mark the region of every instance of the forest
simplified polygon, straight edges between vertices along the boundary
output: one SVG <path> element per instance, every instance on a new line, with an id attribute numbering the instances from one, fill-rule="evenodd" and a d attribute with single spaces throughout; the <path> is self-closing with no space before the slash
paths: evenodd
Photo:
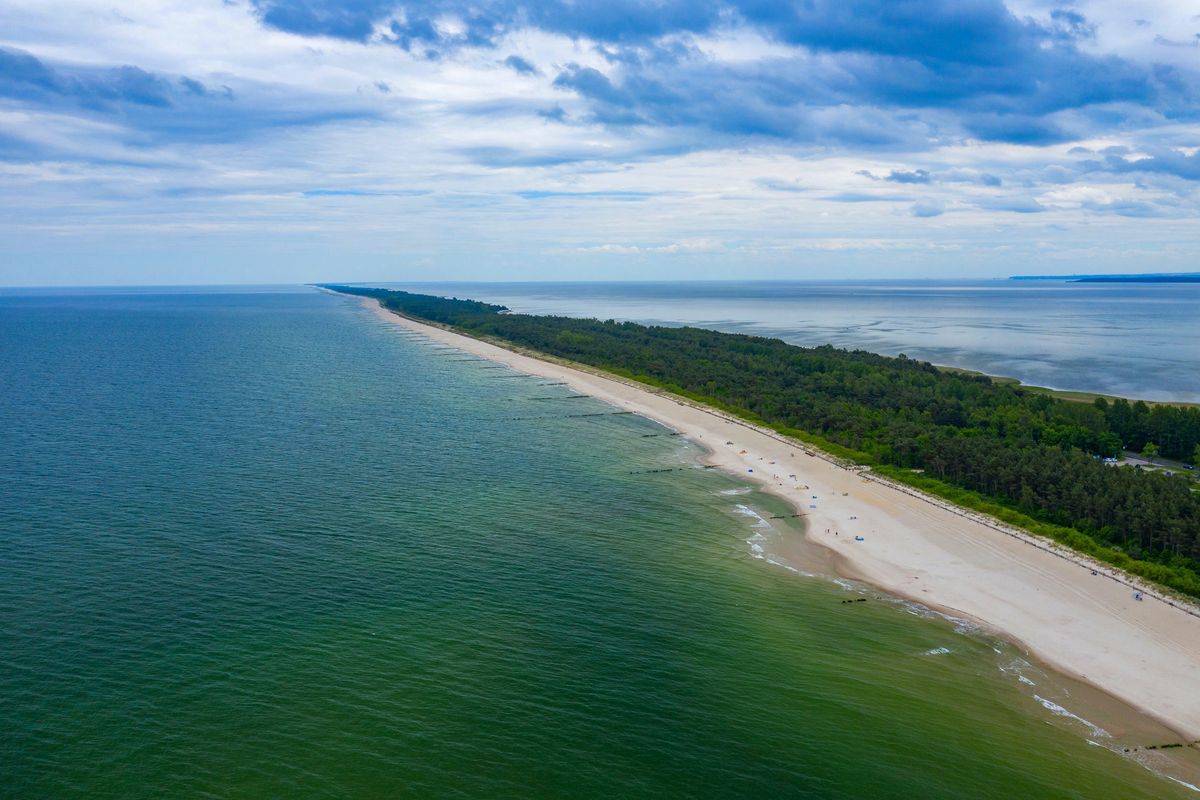
<path id="1" fill-rule="evenodd" d="M 1105 464 L 1101 458 L 1129 450 L 1192 462 L 1200 452 L 1200 409 L 1098 398 L 1093 404 L 1071 401 L 978 375 L 949 372 L 916 360 L 823 346 L 806 348 L 773 339 L 687 327 L 647 326 L 635 323 L 509 313 L 503 306 L 389 290 L 329 285 L 326 289 L 374 298 L 396 312 L 603 369 L 707 402 L 786 433 L 796 434 L 921 488 L 953 487 L 1042 525 L 1024 524 L 1178 590 L 1200 597 L 1200 500 L 1187 477 Z"/>

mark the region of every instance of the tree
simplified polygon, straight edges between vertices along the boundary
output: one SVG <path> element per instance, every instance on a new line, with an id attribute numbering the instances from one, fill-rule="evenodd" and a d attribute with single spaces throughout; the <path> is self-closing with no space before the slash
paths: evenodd
<path id="1" fill-rule="evenodd" d="M 1192 464 L 1195 465 L 1200 463 L 1200 442 L 1195 447 L 1192 456 Z"/>
<path id="2" fill-rule="evenodd" d="M 1160 449 L 1158 445 L 1152 442 L 1147 442 L 1141 452 L 1142 457 L 1154 464 L 1154 460 L 1158 455 Z"/>
<path id="3" fill-rule="evenodd" d="M 1115 434 L 1111 432 L 1106 432 L 1100 435 L 1098 451 L 1101 455 L 1113 457 L 1119 456 L 1122 449 L 1122 445 L 1119 437 Z"/>

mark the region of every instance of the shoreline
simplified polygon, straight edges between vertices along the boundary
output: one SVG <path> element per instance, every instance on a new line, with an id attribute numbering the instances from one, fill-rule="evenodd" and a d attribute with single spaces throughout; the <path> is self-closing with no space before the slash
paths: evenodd
<path id="1" fill-rule="evenodd" d="M 1131 404 L 1141 401 L 1150 406 L 1166 406 L 1184 408 L 1200 407 L 1200 400 L 1159 400 L 1110 394 L 1083 389 L 1058 388 L 1025 383 L 1019 378 L 1012 376 L 998 375 L 967 368 L 933 363 L 934 367 L 943 372 L 985 377 L 994 383 L 1013 385 L 1028 391 L 1044 394 L 1066 401 L 1082 403 L 1090 403 L 1097 399 L 1103 399 L 1109 402 L 1123 400 Z"/>
<path id="2" fill-rule="evenodd" d="M 701 462 L 752 482 L 805 515 L 805 540 L 828 551 L 840 574 L 951 616 L 968 618 L 988 633 L 1013 643 L 1068 679 L 1089 686 L 1167 729 L 1189 746 L 1200 739 L 1200 615 L 1101 564 L 993 520 L 846 465 L 805 445 L 720 412 L 616 376 L 537 357 L 384 310 L 374 299 L 362 298 L 362 304 L 382 319 L 527 374 L 563 381 L 579 392 L 653 420 L 680 433 L 706 450 Z M 1132 599 L 1134 587 L 1147 593 L 1145 602 Z M 1196 754 L 1193 746 L 1179 754 Z"/>

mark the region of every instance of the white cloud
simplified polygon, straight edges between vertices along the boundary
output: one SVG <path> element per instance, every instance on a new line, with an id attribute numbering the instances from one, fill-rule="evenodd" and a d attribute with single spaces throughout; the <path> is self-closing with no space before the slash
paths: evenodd
<path id="1" fill-rule="evenodd" d="M 0 244 L 10 255 L 0 266 L 0 284 L 45 280 L 44 268 L 99 252 L 172 250 L 182 238 L 203 233 L 253 275 L 267 253 L 290 252 L 304 236 L 314 265 L 319 254 L 341 253 L 327 268 L 339 270 L 361 258 L 370 277 L 415 277 L 403 265 L 420 262 L 457 277 L 589 277 L 604 274 L 623 256 L 666 277 L 690 277 L 686 263 L 703 262 L 733 274 L 768 276 L 820 257 L 856 275 L 918 269 L 956 275 L 1006 273 L 1006 236 L 1046 241 L 1062 259 L 1113 263 L 1159 237 L 1180 262 L 1200 258 L 1200 241 L 1190 231 L 1200 205 L 1194 183 L 1168 174 L 1122 175 L 1084 166 L 1119 146 L 1130 163 L 1167 149 L 1193 156 L 1200 129 L 1196 121 L 1152 119 L 1066 142 L 1035 146 L 947 138 L 928 144 L 944 120 L 935 112 L 887 116 L 871 105 L 830 105 L 806 117 L 823 130 L 906 128 L 900 143 L 871 149 L 819 137 L 810 142 L 697 133 L 683 125 L 609 126 L 587 121 L 588 107 L 577 95 L 553 86 L 554 75 L 568 63 L 612 73 L 616 69 L 590 41 L 525 28 L 508 33 L 496 49 L 465 47 L 429 61 L 391 45 L 299 36 L 264 27 L 247 4 L 174 0 L 64 1 L 0 0 L 0 46 L 24 50 L 52 66 L 108 68 L 129 64 L 174 80 L 183 75 L 236 93 L 235 114 L 313 112 L 312 122 L 262 125 L 241 135 L 172 136 L 168 111 L 158 132 L 140 128 L 135 115 L 68 106 L 40 107 L 14 96 L 0 101 L 0 143 L 14 153 L 0 162 Z M 1182 54 L 1153 44 L 1154 32 L 1185 23 L 1181 4 L 1156 1 L 1137 11 L 1153 24 L 1134 26 L 1126 5 L 1098 0 L 1075 6 L 1098 24 L 1091 51 L 1188 67 Z M 703 36 L 683 37 L 709 62 L 751 69 L 801 55 L 831 75 L 839 65 L 743 28 L 728 27 Z M 915 186 L 866 179 L 922 170 L 930 180 Z M 539 75 L 522 75 L 500 63 L 512 53 L 539 67 Z M 880 202 L 835 202 L 868 191 L 907 198 Z M 147 256 L 138 277 L 170 267 Z M 1118 215 L 1156 213 L 1177 218 L 1148 221 Z M 462 21 L 442 17 L 437 24 L 450 32 Z M 1102 233 L 1090 223 L 1098 213 L 1107 216 Z M 1030 2 L 1023 13 L 1044 14 L 1044 5 Z M 262 272 L 283 277 L 286 264 Z"/>

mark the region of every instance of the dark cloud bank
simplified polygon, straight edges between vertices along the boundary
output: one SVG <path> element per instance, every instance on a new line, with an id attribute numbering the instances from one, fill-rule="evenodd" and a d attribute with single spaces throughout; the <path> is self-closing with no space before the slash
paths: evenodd
<path id="1" fill-rule="evenodd" d="M 1043 22 L 1017 18 L 999 0 L 816 0 L 812 2 L 677 0 L 616 0 L 604 3 L 437 0 L 418 4 L 381 0 L 255 0 L 264 24 L 295 33 L 390 43 L 426 58 L 439 58 L 458 47 L 498 47 L 507 32 L 528 27 L 598 42 L 612 69 L 602 71 L 578 64 L 538 65 L 512 55 L 504 63 L 520 73 L 551 72 L 555 86 L 588 102 L 588 120 L 615 126 L 682 126 L 734 137 L 762 137 L 818 144 L 914 148 L 962 137 L 1041 146 L 1154 119 L 1195 119 L 1198 93 L 1196 76 L 1165 65 L 1138 65 L 1119 58 L 1082 52 L 1078 43 L 1094 38 L 1095 26 L 1076 9 L 1054 9 Z M 799 48 L 798 55 L 737 66 L 715 62 L 698 51 L 691 37 L 744 26 L 775 42 Z M 446 15 L 461 21 L 451 34 L 434 23 Z"/>

